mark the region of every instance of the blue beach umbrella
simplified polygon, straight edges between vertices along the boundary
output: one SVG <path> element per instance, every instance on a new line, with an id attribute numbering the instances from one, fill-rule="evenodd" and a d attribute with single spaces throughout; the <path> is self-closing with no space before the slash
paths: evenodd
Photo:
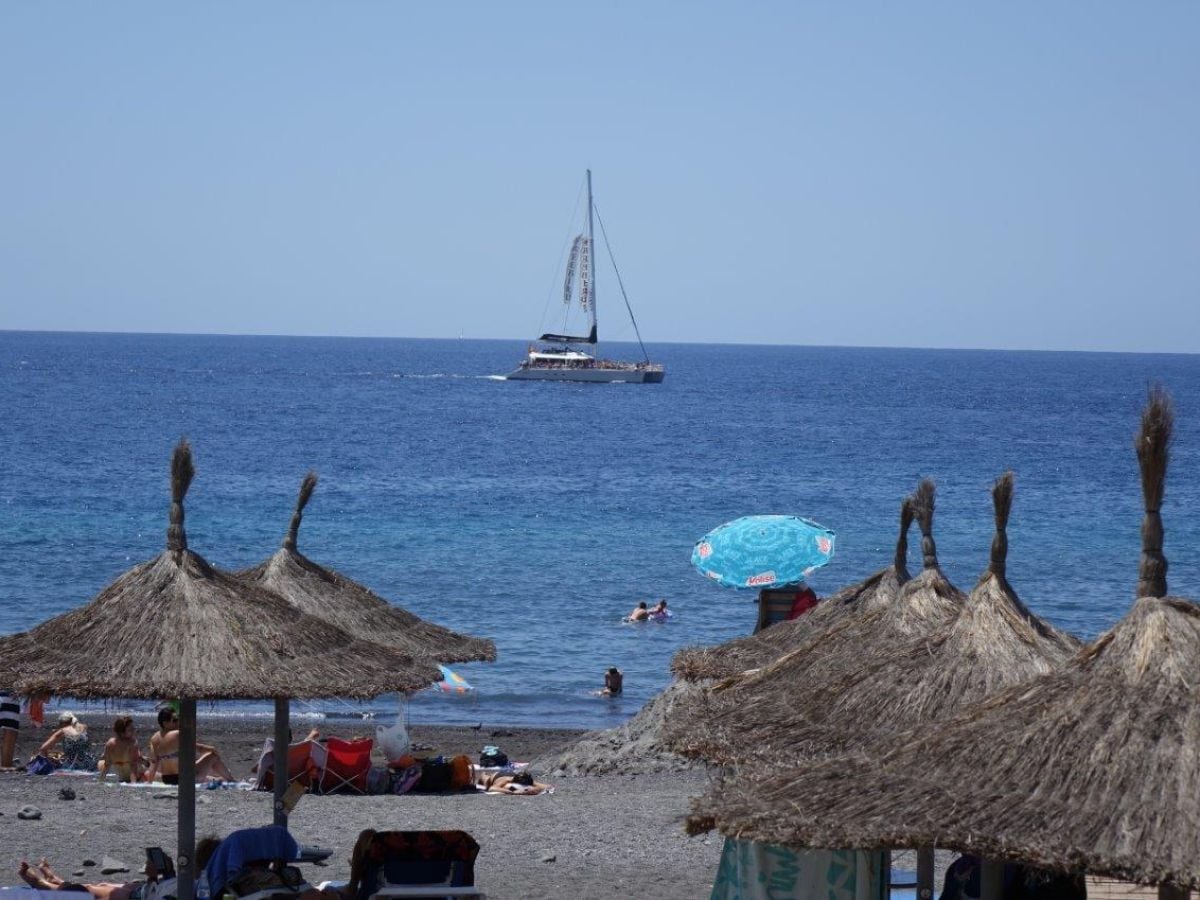
<path id="1" fill-rule="evenodd" d="M 692 563 L 702 574 L 724 586 L 749 589 L 772 588 L 801 582 L 813 571 L 829 562 L 834 554 L 835 533 L 813 521 L 794 516 L 774 515 L 745 516 L 718 527 L 703 537 L 693 548 Z"/>

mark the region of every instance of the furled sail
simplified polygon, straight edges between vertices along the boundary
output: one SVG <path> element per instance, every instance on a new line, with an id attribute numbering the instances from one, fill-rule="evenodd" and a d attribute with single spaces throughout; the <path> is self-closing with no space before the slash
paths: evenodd
<path id="1" fill-rule="evenodd" d="M 537 339 L 540 341 L 558 343 L 578 343 L 597 344 L 597 330 L 596 325 L 592 324 L 589 336 L 576 336 L 552 333 L 544 333 Z"/>

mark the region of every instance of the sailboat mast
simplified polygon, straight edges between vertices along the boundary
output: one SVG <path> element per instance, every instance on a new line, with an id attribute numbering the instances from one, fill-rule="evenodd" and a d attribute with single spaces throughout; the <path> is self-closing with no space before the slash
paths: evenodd
<path id="1" fill-rule="evenodd" d="M 597 340 L 596 284 L 597 257 L 594 238 L 592 182 L 592 174 L 590 169 L 586 170 L 587 180 L 588 242 L 590 257 L 590 270 L 591 282 L 590 299 L 591 337 L 593 342 Z"/>

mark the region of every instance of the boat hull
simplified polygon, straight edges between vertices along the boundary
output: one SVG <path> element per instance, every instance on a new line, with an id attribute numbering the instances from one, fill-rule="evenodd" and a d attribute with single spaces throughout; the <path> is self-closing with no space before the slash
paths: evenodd
<path id="1" fill-rule="evenodd" d="M 550 368 L 520 367 L 506 376 L 508 380 L 562 381 L 592 383 L 661 383 L 666 375 L 662 369 L 656 369 L 564 368 Z"/>

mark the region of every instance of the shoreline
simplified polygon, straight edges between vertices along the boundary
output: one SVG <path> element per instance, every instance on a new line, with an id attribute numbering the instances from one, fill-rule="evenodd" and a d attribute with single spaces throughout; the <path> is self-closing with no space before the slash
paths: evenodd
<path id="1" fill-rule="evenodd" d="M 708 776 L 703 771 L 639 776 L 539 777 L 554 788 L 551 794 L 527 797 L 467 793 L 358 796 L 304 795 L 289 822 L 297 841 L 334 851 L 326 865 L 303 867 L 310 882 L 347 879 L 349 852 L 361 829 L 463 829 L 482 845 L 475 872 L 478 886 L 494 898 L 551 898 L 568 893 L 575 899 L 639 896 L 684 900 L 709 894 L 721 846 L 719 835 L 688 837 L 682 829 L 690 798 L 702 793 Z M 172 789 L 109 787 L 89 777 L 0 773 L 0 823 L 6 838 L 0 845 L 0 885 L 20 885 L 17 868 L 21 860 L 48 858 L 62 876 L 87 881 L 137 879 L 148 846 L 161 846 L 174 857 L 176 845 L 176 800 Z M 573 744 L 584 730 L 426 725 L 409 724 L 412 741 L 447 755 L 465 753 L 476 761 L 483 744 L 498 744 L 513 761 L 527 761 Z M 271 823 L 271 796 L 265 792 L 214 790 L 197 792 L 197 838 Z M 269 719 L 204 715 L 198 714 L 198 738 L 215 746 L 237 777 L 247 776 L 271 730 Z M 24 762 L 54 729 L 54 716 L 44 728 L 34 728 L 23 719 L 16 753 Z M 375 721 L 326 720 L 322 734 L 341 737 L 374 736 Z M 118 709 L 101 717 L 89 708 L 86 720 L 95 747 L 102 747 Z M 128 864 L 130 872 L 101 877 L 99 867 L 83 867 L 85 858 L 101 862 L 107 855 Z M 154 719 L 135 715 L 140 745 L 145 752 Z M 37 821 L 18 820 L 16 813 L 25 803 L 37 806 L 44 815 Z M 76 800 L 58 798 L 62 787 L 72 787 Z M 292 729 L 302 734 L 311 721 L 299 718 Z"/>

